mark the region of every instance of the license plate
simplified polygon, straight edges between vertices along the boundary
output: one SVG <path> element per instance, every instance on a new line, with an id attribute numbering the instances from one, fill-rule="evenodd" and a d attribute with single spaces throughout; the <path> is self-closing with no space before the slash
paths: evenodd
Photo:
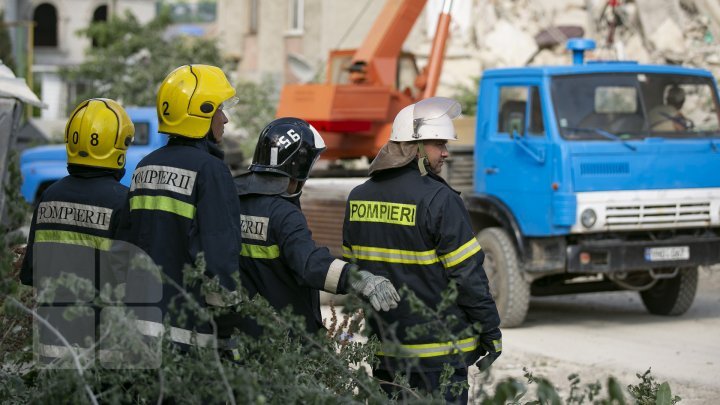
<path id="1" fill-rule="evenodd" d="M 690 253 L 689 246 L 677 246 L 673 247 L 665 247 L 645 248 L 645 260 L 654 262 L 659 261 L 667 261 L 688 260 L 690 257 Z"/>

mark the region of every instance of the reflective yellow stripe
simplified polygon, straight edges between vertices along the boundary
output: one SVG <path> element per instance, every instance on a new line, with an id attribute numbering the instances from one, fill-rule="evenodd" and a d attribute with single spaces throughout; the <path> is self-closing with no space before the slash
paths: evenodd
<path id="1" fill-rule="evenodd" d="M 246 243 L 242 243 L 241 256 L 253 258 L 266 259 L 274 259 L 280 256 L 279 246 L 277 245 L 263 246 Z"/>
<path id="2" fill-rule="evenodd" d="M 171 326 L 169 336 L 172 341 L 188 345 L 197 345 L 203 347 L 210 347 L 215 345 L 215 341 L 220 346 L 226 344 L 225 340 L 217 338 L 214 334 L 201 333 L 191 330 Z M 144 320 L 135 320 L 135 325 L 140 333 L 146 336 L 155 337 L 161 337 L 165 333 L 166 329 L 164 324 L 156 322 Z"/>
<path id="3" fill-rule="evenodd" d="M 347 262 L 337 259 L 335 259 L 330 265 L 327 272 L 324 284 L 324 291 L 332 293 L 336 293 L 342 272 Z"/>
<path id="4" fill-rule="evenodd" d="M 354 257 L 352 249 L 344 245 L 342 246 L 343 252 L 343 257 L 347 259 L 353 259 Z"/>
<path id="5" fill-rule="evenodd" d="M 475 350 L 478 346 L 480 340 L 476 337 L 469 338 L 453 342 L 419 344 L 397 345 L 391 345 L 386 348 L 390 349 L 395 351 L 390 353 L 388 350 L 376 352 L 376 355 L 390 357 L 417 357 L 421 358 L 436 357 L 454 354 L 461 352 L 469 352 Z"/>
<path id="6" fill-rule="evenodd" d="M 111 239 L 77 232 L 53 230 L 38 230 L 35 234 L 35 242 L 50 242 L 86 246 L 105 251 L 109 250 L 112 243 Z"/>
<path id="7" fill-rule="evenodd" d="M 502 350 L 502 340 L 494 340 L 492 341 L 494 348 L 495 352 L 501 352 Z"/>
<path id="8" fill-rule="evenodd" d="M 468 258 L 475 254 L 482 249 L 474 236 L 473 238 L 459 248 L 449 253 L 444 255 L 439 258 L 443 264 L 446 269 L 456 265 L 462 262 Z"/>
<path id="9" fill-rule="evenodd" d="M 364 246 L 353 246 L 352 251 L 353 257 L 357 259 L 393 263 L 412 264 L 425 265 L 437 263 L 439 260 L 434 250 L 422 251 L 415 251 Z"/>
<path id="10" fill-rule="evenodd" d="M 141 209 L 152 210 L 158 210 L 173 213 L 190 219 L 194 218 L 196 208 L 191 204 L 166 196 L 135 196 L 130 199 L 130 206 L 131 210 Z"/>
<path id="11" fill-rule="evenodd" d="M 353 201 L 349 202 L 350 209 L 349 220 L 352 222 L 375 222 L 392 224 L 397 225 L 414 226 L 415 222 L 417 207 L 413 204 L 405 204 L 375 201 Z"/>
<path id="12" fill-rule="evenodd" d="M 71 358 L 73 354 L 91 359 L 95 356 L 92 348 L 80 347 L 73 346 L 71 347 L 38 343 L 37 348 L 37 354 L 44 357 L 51 358 Z"/>

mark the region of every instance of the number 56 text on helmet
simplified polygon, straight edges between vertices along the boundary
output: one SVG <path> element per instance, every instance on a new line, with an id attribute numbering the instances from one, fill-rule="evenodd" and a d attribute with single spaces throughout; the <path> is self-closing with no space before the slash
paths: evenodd
<path id="1" fill-rule="evenodd" d="M 307 179 L 314 164 L 326 147 L 324 142 L 318 131 L 304 120 L 292 117 L 287 117 L 274 120 L 263 129 L 260 133 L 250 170 L 254 172 L 266 172 L 279 174 L 296 180 L 303 181 Z"/>

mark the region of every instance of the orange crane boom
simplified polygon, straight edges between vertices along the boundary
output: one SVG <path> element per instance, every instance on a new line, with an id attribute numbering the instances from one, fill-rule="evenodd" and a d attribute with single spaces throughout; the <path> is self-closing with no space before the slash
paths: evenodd
<path id="1" fill-rule="evenodd" d="M 450 21 L 450 5 L 453 0 L 445 0 L 438 24 L 428 65 L 419 75 L 412 54 L 402 53 L 402 45 L 426 4 L 426 0 L 388 0 L 359 48 L 355 50 L 331 50 L 328 60 L 325 83 L 289 84 L 283 87 L 276 113 L 278 117 L 293 116 L 305 119 L 321 132 L 328 147 L 322 159 L 348 159 L 366 156 L 372 158 L 389 138 L 393 119 L 402 108 L 420 99 L 434 95 L 441 69 Z M 412 66 L 413 78 L 407 78 L 408 66 Z"/>

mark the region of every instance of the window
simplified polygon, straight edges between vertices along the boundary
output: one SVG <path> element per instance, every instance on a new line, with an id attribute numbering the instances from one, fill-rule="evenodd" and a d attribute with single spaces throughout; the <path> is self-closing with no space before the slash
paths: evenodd
<path id="1" fill-rule="evenodd" d="M 563 138 L 574 140 L 607 140 L 612 137 L 634 140 L 649 137 L 684 138 L 719 136 L 720 124 L 717 111 L 720 110 L 713 81 L 708 77 L 692 75 L 626 72 L 628 73 L 600 73 L 556 76 L 552 79 L 551 94 L 559 127 Z M 668 103 L 668 96 L 671 89 L 684 95 L 681 109 Z"/>
<path id="2" fill-rule="evenodd" d="M 594 101 L 595 105 L 594 109 L 596 113 L 603 113 L 607 114 L 614 113 L 626 113 L 631 114 L 637 112 L 637 91 L 635 87 L 631 86 L 602 86 L 596 88 Z"/>
<path id="3" fill-rule="evenodd" d="M 500 88 L 499 103 L 500 108 L 498 120 L 498 132 L 501 133 L 524 135 L 527 133 L 531 135 L 541 136 L 545 134 L 542 104 L 538 86 L 532 86 L 528 87 L 522 86 L 509 86 Z M 529 122 L 526 122 L 526 115 L 529 101 L 530 113 Z"/>
<path id="4" fill-rule="evenodd" d="M 93 14 L 92 23 L 103 22 L 107 21 L 107 15 L 108 7 L 105 5 L 96 8 Z M 92 40 L 92 47 L 96 47 L 99 45 L 94 37 Z"/>
<path id="5" fill-rule="evenodd" d="M 289 11 L 288 18 L 289 32 L 294 33 L 303 33 L 304 15 L 304 0 L 289 0 Z"/>
<path id="6" fill-rule="evenodd" d="M 57 34 L 57 10 L 52 4 L 44 3 L 36 7 L 33 13 L 33 20 L 35 24 L 34 29 L 34 46 L 43 47 L 58 47 Z"/>
<path id="7" fill-rule="evenodd" d="M 518 134 L 524 135 L 526 106 L 527 105 L 528 91 L 527 87 L 508 87 L 500 87 L 499 104 L 500 107 L 498 119 L 498 133 Z"/>
<path id="8" fill-rule="evenodd" d="M 107 21 L 107 14 L 108 8 L 105 4 L 96 8 L 93 14 L 92 22 L 102 22 Z"/>
<path id="9" fill-rule="evenodd" d="M 257 34 L 258 30 L 259 8 L 259 0 L 250 0 L 249 19 L 248 24 L 249 30 L 249 34 Z"/>
<path id="10" fill-rule="evenodd" d="M 529 131 L 528 131 L 530 135 L 545 135 L 544 123 L 542 106 L 542 102 L 540 97 L 539 88 L 536 86 L 531 86 L 531 111 L 529 127 Z"/>

